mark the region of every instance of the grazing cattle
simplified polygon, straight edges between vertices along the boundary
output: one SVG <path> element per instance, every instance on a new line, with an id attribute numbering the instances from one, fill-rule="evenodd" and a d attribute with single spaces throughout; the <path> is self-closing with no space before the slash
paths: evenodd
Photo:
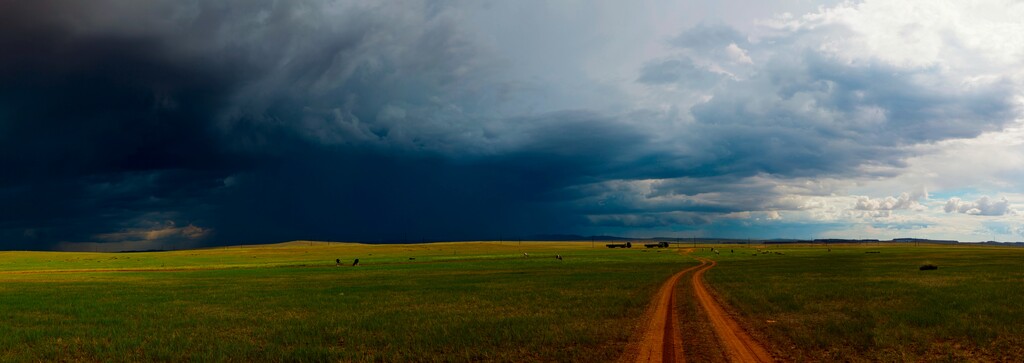
<path id="1" fill-rule="evenodd" d="M 357 266 L 359 264 L 359 260 L 360 259 L 356 258 L 353 263 L 352 266 Z"/>
<path id="2" fill-rule="evenodd" d="M 562 256 L 560 254 L 556 254 L 556 256 L 555 256 L 557 260 L 561 260 L 559 261 L 563 260 Z"/>
<path id="3" fill-rule="evenodd" d="M 524 252 L 523 255 L 524 258 L 527 258 L 528 257 L 528 253 Z"/>
<path id="4" fill-rule="evenodd" d="M 336 266 L 340 266 L 340 259 L 336 259 Z"/>

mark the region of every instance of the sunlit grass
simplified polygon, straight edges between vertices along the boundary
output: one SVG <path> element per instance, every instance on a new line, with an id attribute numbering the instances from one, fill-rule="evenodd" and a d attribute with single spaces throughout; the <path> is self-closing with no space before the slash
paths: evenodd
<path id="1" fill-rule="evenodd" d="M 755 331 L 763 333 L 775 352 L 794 361 L 929 361 L 1024 360 L 1024 291 L 1020 287 L 1024 277 L 1024 249 L 971 246 L 887 246 L 883 245 L 783 246 L 768 245 L 768 249 L 785 254 L 753 254 L 757 251 L 739 246 L 723 246 L 724 253 L 713 256 L 721 263 L 707 274 L 708 283 L 729 303 L 747 317 Z M 918 267 L 927 263 L 939 265 L 936 271 L 920 271 Z"/>
<path id="2" fill-rule="evenodd" d="M 77 360 L 127 361 L 150 360 L 252 361 L 257 360 L 320 361 L 604 361 L 617 359 L 656 287 L 671 274 L 695 262 L 671 251 L 611 250 L 588 243 L 448 243 L 413 245 L 374 245 L 296 242 L 287 244 L 186 251 L 112 254 L 16 252 L 0 252 L 0 339 L 0 361 Z M 349 267 L 354 258 L 360 258 L 360 267 Z M 564 262 L 553 259 L 555 253 L 565 256 Z M 341 259 L 343 267 L 335 267 L 335 259 Z"/>

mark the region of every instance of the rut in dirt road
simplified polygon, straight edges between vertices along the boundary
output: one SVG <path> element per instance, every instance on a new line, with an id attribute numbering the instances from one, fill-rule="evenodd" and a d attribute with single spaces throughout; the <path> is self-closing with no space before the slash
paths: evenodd
<path id="1" fill-rule="evenodd" d="M 642 332 L 642 339 L 628 347 L 620 362 L 653 363 L 667 363 L 684 362 L 681 335 L 675 323 L 678 318 L 675 309 L 675 286 L 682 276 L 701 267 L 705 266 L 706 262 L 702 261 L 700 265 L 691 267 L 677 273 L 668 279 L 661 287 L 644 316 L 645 325 Z"/>
<path id="2" fill-rule="evenodd" d="M 717 264 L 714 260 L 700 259 L 703 265 L 691 276 L 695 294 L 706 312 L 719 339 L 733 362 L 775 362 L 767 350 L 751 337 L 732 317 L 728 315 L 722 307 L 711 295 L 704 284 L 703 274 Z"/>
<path id="3" fill-rule="evenodd" d="M 639 333 L 642 339 L 628 345 L 619 362 L 641 362 L 645 363 L 662 362 L 685 362 L 681 334 L 677 326 L 678 316 L 675 310 L 675 286 L 684 275 L 693 271 L 692 282 L 695 296 L 708 317 L 717 337 L 726 351 L 731 361 L 738 362 L 775 362 L 767 350 L 746 333 L 735 320 L 727 314 L 722 306 L 711 296 L 703 282 L 703 274 L 718 263 L 710 259 L 697 258 L 701 264 L 686 269 L 675 274 L 662 285 L 644 315 L 642 329 Z"/>

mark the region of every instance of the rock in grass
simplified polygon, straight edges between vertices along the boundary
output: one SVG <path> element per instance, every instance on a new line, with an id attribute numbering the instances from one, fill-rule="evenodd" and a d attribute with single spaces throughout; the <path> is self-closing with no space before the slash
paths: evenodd
<path id="1" fill-rule="evenodd" d="M 926 270 L 937 270 L 938 268 L 938 266 L 930 264 L 925 264 L 927 265 L 922 265 L 919 269 L 923 271 Z"/>

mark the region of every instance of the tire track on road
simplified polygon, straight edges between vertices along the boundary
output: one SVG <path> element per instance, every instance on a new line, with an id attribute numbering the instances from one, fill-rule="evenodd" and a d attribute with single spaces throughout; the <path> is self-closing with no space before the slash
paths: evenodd
<path id="1" fill-rule="evenodd" d="M 716 335 L 732 361 L 737 362 L 775 362 L 770 353 L 747 333 L 724 309 L 720 303 L 711 295 L 703 281 L 703 274 L 718 264 L 713 260 L 695 257 L 701 263 L 676 273 L 663 283 L 642 317 L 641 330 L 637 334 L 642 338 L 628 345 L 619 362 L 651 363 L 660 362 L 665 363 L 685 362 L 681 333 L 677 326 L 678 315 L 675 309 L 675 288 L 679 280 L 688 273 L 693 272 L 691 279 L 695 295 L 700 305 L 706 313 Z M 685 254 L 692 253 L 688 249 Z"/>
<path id="2" fill-rule="evenodd" d="M 673 275 L 660 288 L 644 315 L 643 321 L 646 322 L 642 331 L 642 339 L 628 346 L 620 362 L 653 363 L 661 362 L 665 363 L 684 362 L 681 335 L 675 324 L 678 317 L 675 310 L 675 304 L 674 293 L 677 282 L 686 274 L 704 266 L 707 262 L 701 261 L 700 265 L 690 267 Z"/>
<path id="3" fill-rule="evenodd" d="M 730 316 L 726 313 L 724 309 L 707 290 L 703 280 L 704 273 L 718 264 L 714 260 L 698 258 L 702 263 L 701 267 L 691 276 L 695 294 L 706 312 L 719 339 L 722 343 L 732 360 L 736 362 L 775 362 L 769 352 L 755 340 Z"/>

